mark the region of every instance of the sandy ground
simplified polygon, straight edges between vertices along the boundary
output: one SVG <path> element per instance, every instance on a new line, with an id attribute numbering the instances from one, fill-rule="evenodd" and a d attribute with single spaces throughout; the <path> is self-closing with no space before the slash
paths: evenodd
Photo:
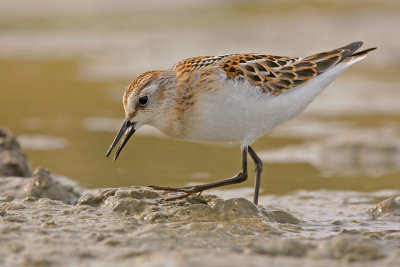
<path id="1" fill-rule="evenodd" d="M 340 210 L 331 210 L 328 204 L 315 197 L 302 194 L 278 197 L 274 201 L 285 205 L 284 201 L 303 203 L 299 206 L 320 206 L 310 210 L 316 214 L 309 214 L 300 210 L 293 212 L 262 205 L 258 206 L 243 198 L 234 198 L 205 194 L 171 202 L 163 201 L 168 193 L 161 193 L 145 187 L 130 187 L 87 190 L 68 179 L 53 174 L 39 166 L 33 173 L 33 177 L 22 177 L 12 176 L 12 167 L 6 162 L 0 162 L 1 169 L 9 169 L 11 176 L 0 177 L 0 264 L 6 266 L 74 266 L 79 265 L 112 266 L 125 266 L 135 264 L 146 266 L 262 266 L 269 264 L 284 266 L 302 265 L 309 266 L 398 266 L 400 262 L 400 197 L 386 199 L 377 205 L 356 203 L 363 198 L 336 193 L 331 198 L 332 202 L 346 200 L 350 201 Z M 9 146 L 10 142 L 17 144 L 9 131 L 3 130 L 1 153 L 13 151 L 20 163 L 29 164 L 17 145 Z M 329 192 L 314 193 L 320 198 L 324 195 L 326 202 Z"/>

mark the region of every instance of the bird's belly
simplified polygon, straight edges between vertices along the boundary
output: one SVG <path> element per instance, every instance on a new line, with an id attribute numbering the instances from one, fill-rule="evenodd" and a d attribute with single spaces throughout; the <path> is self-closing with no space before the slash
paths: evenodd
<path id="1" fill-rule="evenodd" d="M 199 114 L 201 114 L 198 118 L 198 125 L 191 135 L 200 141 L 229 142 L 242 141 L 246 136 L 252 132 L 264 132 L 262 129 L 268 124 L 267 120 L 262 111 L 254 112 L 255 107 L 249 107 L 249 104 L 244 101 L 238 101 L 236 102 L 231 101 L 225 102 L 214 103 L 210 102 L 204 104 L 204 106 Z"/>
<path id="2" fill-rule="evenodd" d="M 264 92 L 258 87 L 256 87 L 247 82 L 240 83 L 233 81 L 227 82 L 222 86 L 217 87 L 218 89 L 205 92 L 199 92 L 197 97 L 198 99 L 188 122 L 185 126 L 185 132 L 184 139 L 199 141 L 226 142 L 242 141 L 242 146 L 248 145 L 268 131 L 298 115 L 330 84 L 334 79 L 350 65 L 340 64 L 328 71 L 319 75 L 306 84 L 289 90 L 278 95 L 271 95 Z"/>
<path id="3" fill-rule="evenodd" d="M 259 137 L 269 130 L 277 126 L 284 116 L 280 111 L 281 107 L 274 105 L 269 109 L 268 107 L 274 96 L 268 95 L 259 89 L 242 87 L 239 88 L 233 87 L 200 95 L 189 124 L 185 132 L 185 139 L 199 141 L 222 142 L 231 142 L 242 141 L 250 136 Z"/>

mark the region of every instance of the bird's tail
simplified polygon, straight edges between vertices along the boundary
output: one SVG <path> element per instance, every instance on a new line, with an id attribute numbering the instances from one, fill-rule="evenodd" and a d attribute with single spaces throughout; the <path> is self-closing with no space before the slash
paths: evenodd
<path id="1" fill-rule="evenodd" d="M 376 49 L 376 47 L 367 49 L 356 53 L 355 52 L 362 46 L 363 42 L 357 41 L 359 42 L 354 42 L 340 48 L 329 51 L 318 53 L 305 58 L 304 59 L 305 61 L 309 61 L 313 62 L 317 64 L 316 70 L 318 75 L 319 74 L 342 62 L 349 62 L 354 63 L 364 58 L 365 58 L 366 54 L 371 51 Z"/>

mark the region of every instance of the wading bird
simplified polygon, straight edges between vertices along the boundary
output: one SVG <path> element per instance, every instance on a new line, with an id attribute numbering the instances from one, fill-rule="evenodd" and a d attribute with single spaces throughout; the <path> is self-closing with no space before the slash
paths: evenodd
<path id="1" fill-rule="evenodd" d="M 340 48 L 308 56 L 304 58 L 258 54 L 230 54 L 218 56 L 204 56 L 190 58 L 180 61 L 167 70 L 156 70 L 145 72 L 133 80 L 124 93 L 123 100 L 126 118 L 114 141 L 107 152 L 107 157 L 122 137 L 122 140 L 114 156 L 115 161 L 123 147 L 136 130 L 144 125 L 151 125 L 168 136 L 182 140 L 206 142 L 240 142 L 242 154 L 242 170 L 234 177 L 211 183 L 178 188 L 155 186 L 150 186 L 157 190 L 183 192 L 178 196 L 166 200 L 179 199 L 212 188 L 244 182 L 247 178 L 247 156 L 248 152 L 256 165 L 254 203 L 258 204 L 258 199 L 262 166 L 261 161 L 251 146 L 254 141 L 270 130 L 300 114 L 320 93 L 348 67 L 366 57 L 367 53 L 377 48 L 372 48 L 357 52 L 363 42 L 355 42 Z"/>

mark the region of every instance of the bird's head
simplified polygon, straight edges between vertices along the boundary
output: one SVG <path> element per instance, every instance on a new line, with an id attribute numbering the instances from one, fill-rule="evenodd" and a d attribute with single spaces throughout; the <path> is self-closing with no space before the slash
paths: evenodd
<path id="1" fill-rule="evenodd" d="M 126 117 L 122 126 L 106 154 L 108 156 L 122 137 L 122 140 L 114 156 L 113 160 L 116 160 L 123 147 L 137 129 L 146 124 L 157 127 L 163 119 L 162 109 L 163 105 L 165 86 L 162 82 L 163 71 L 148 71 L 135 78 L 127 88 L 123 97 L 123 101 Z"/>

